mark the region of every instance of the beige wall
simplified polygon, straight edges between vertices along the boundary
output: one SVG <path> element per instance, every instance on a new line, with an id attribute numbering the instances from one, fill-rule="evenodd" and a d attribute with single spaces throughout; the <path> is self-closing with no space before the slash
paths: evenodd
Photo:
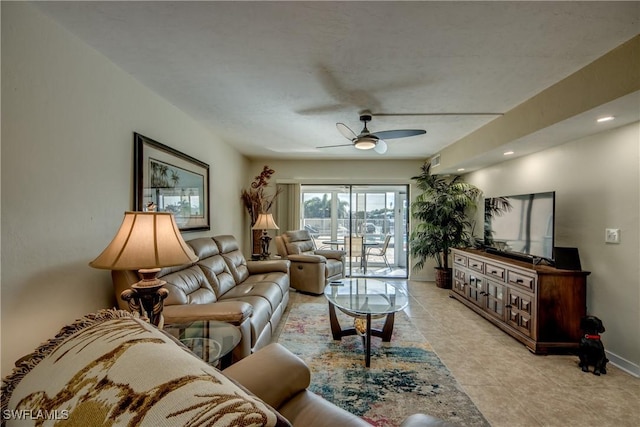
<path id="1" fill-rule="evenodd" d="M 88 264 L 110 241 L 122 220 L 124 211 L 132 209 L 133 131 L 139 132 L 210 164 L 211 212 L 212 231 L 208 233 L 186 233 L 185 238 L 226 233 L 242 236 L 245 231 L 238 190 L 247 183 L 247 160 L 181 111 L 143 86 L 104 57 L 59 27 L 27 4 L 2 2 L 2 229 L 1 338 L 2 376 L 6 375 L 17 358 L 31 351 L 65 324 L 91 311 L 112 306 L 114 300 L 109 272 L 89 268 Z"/>
<path id="2" fill-rule="evenodd" d="M 487 197 L 545 191 L 556 191 L 556 246 L 578 247 L 583 268 L 589 271 L 587 310 L 602 319 L 606 328 L 603 341 L 612 361 L 640 376 L 640 197 L 640 122 L 577 140 L 533 155 L 501 163 L 467 175 L 465 179 L 481 188 Z M 604 242 L 605 228 L 619 228 L 621 232 L 621 244 L 608 244 Z"/>

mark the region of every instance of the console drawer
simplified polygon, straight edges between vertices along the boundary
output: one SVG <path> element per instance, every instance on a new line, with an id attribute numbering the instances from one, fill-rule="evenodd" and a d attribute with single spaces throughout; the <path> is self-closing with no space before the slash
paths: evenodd
<path id="1" fill-rule="evenodd" d="M 454 255 L 454 263 L 463 266 L 467 267 L 467 257 L 464 256 L 456 253 Z"/>
<path id="2" fill-rule="evenodd" d="M 468 260 L 468 268 L 472 269 L 480 273 L 484 273 L 484 264 L 485 263 L 480 260 L 469 257 Z"/>
<path id="3" fill-rule="evenodd" d="M 505 269 L 501 267 L 489 263 L 485 263 L 485 274 L 495 279 L 499 279 L 499 280 L 504 282 L 505 278 Z"/>
<path id="4" fill-rule="evenodd" d="M 531 291 L 535 290 L 534 289 L 535 283 L 535 278 L 531 276 L 525 275 L 510 270 L 507 272 L 508 278 L 508 283 L 525 288 Z"/>

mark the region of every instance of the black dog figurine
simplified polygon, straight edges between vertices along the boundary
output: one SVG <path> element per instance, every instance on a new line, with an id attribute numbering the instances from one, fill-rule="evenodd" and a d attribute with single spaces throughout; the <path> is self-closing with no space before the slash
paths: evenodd
<path id="1" fill-rule="evenodd" d="M 589 372 L 589 366 L 594 365 L 594 375 L 606 374 L 606 364 L 608 361 L 605 354 L 604 346 L 600 338 L 600 333 L 606 332 L 601 320 L 594 316 L 586 316 L 581 319 L 580 326 L 585 335 L 581 338 L 578 352 L 580 361 L 579 365 L 583 372 Z"/>

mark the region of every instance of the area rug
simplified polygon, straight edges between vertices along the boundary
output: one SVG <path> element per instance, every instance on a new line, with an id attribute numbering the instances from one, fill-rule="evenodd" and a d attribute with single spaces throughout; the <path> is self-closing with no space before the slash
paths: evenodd
<path id="1" fill-rule="evenodd" d="M 343 337 L 341 341 L 333 341 L 330 329 L 327 303 L 300 303 L 292 306 L 280 335 L 278 342 L 303 359 L 310 367 L 312 374 L 310 390 L 376 426 L 398 426 L 409 415 L 419 412 L 443 419 L 461 426 L 489 426 L 489 424 L 435 353 L 422 334 L 414 328 L 405 312 L 397 313 L 391 343 L 382 343 L 381 339 L 374 337 L 372 341 L 370 369 L 364 366 L 363 340 L 360 336 Z M 342 327 L 353 326 L 353 319 L 339 312 L 339 319 Z M 373 322 L 382 324 L 382 319 Z"/>

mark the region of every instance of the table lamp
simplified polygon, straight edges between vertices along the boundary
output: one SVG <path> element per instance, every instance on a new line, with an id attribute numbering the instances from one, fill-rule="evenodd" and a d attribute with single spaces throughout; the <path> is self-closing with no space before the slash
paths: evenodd
<path id="1" fill-rule="evenodd" d="M 125 212 L 124 219 L 117 233 L 111 242 L 98 257 L 89 264 L 91 267 L 112 270 L 137 270 L 142 279 L 121 293 L 121 298 L 128 302 L 131 311 L 136 311 L 147 317 L 152 324 L 161 327 L 162 319 L 163 300 L 168 296 L 168 290 L 162 287 L 166 282 L 158 279 L 157 275 L 163 267 L 182 265 L 195 262 L 199 259 L 182 238 L 172 213 L 166 212 Z"/>
<path id="2" fill-rule="evenodd" d="M 268 230 L 278 230 L 279 228 L 276 224 L 273 218 L 271 213 L 260 213 L 252 229 L 257 230 L 263 230 L 263 234 L 260 238 L 262 251 L 261 256 L 262 259 L 268 259 L 270 255 L 269 252 L 269 247 L 271 238 L 268 234 Z"/>

